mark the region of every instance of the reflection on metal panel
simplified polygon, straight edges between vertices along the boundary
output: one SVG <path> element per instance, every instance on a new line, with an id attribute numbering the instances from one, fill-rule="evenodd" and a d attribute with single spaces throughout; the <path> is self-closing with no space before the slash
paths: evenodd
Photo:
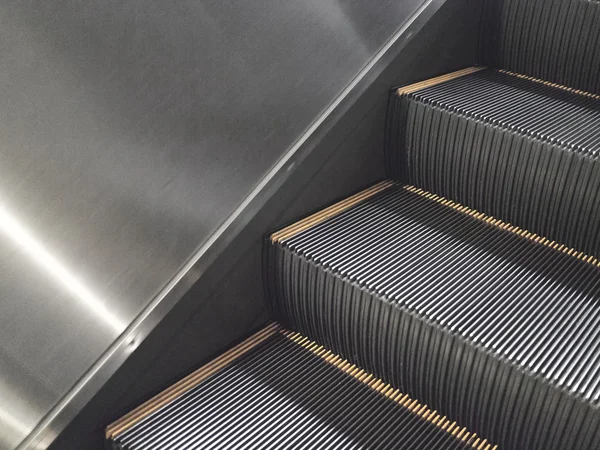
<path id="1" fill-rule="evenodd" d="M 327 0 L 239 2 L 228 0 L 123 1 L 37 2 L 27 0 L 0 4 L 0 257 L 0 448 L 13 449 L 70 390 L 228 216 L 311 123 L 325 109 L 418 6 L 420 1 Z"/>

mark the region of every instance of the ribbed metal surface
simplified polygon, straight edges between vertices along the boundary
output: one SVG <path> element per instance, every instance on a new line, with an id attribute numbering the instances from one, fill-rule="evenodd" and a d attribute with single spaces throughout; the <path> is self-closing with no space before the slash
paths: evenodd
<path id="1" fill-rule="evenodd" d="M 312 337 L 413 396 L 493 440 L 504 449 L 600 449 L 600 270 L 597 260 L 417 189 L 396 185 L 365 200 L 350 209 L 285 239 L 275 239 L 268 252 L 269 289 L 274 309 L 283 323 Z"/>
<path id="2" fill-rule="evenodd" d="M 488 64 L 588 91 L 600 94 L 600 3 L 596 0 L 485 0 L 485 10 L 482 31 L 482 57 Z"/>
<path id="3" fill-rule="evenodd" d="M 177 396 L 168 391 L 145 407 L 154 411 L 139 418 L 131 427 L 109 436 L 113 449 L 141 450 L 160 449 L 222 449 L 325 448 L 348 449 L 373 448 L 463 450 L 469 449 L 490 450 L 492 445 L 374 377 L 297 333 L 282 330 L 271 334 L 263 334 L 254 344 L 245 344 L 240 352 L 234 349 L 234 359 L 229 352 L 211 363 L 221 368 L 189 387 L 186 392 Z M 165 396 L 171 400 L 167 402 L 160 400 Z"/>
<path id="4" fill-rule="evenodd" d="M 393 93 L 388 120 L 387 169 L 390 176 L 459 202 L 468 206 L 593 255 L 600 256 L 600 99 L 492 70 L 484 70 L 400 95 Z"/>

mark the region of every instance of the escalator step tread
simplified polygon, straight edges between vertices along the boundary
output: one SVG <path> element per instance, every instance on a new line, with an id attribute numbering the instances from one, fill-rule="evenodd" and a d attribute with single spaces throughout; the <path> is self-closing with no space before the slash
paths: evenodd
<path id="1" fill-rule="evenodd" d="M 491 450 L 495 448 L 486 440 L 479 437 L 368 373 L 297 333 L 284 330 L 273 324 L 246 342 L 228 352 L 109 428 L 107 437 L 115 449 L 138 450 L 154 449 L 243 448 L 337 448 L 342 449 L 375 448 L 464 450 L 468 449 Z"/>
<path id="2" fill-rule="evenodd" d="M 600 99 L 592 96 L 584 95 L 496 70 L 485 69 L 407 94 L 412 99 L 446 109 L 458 114 L 462 114 L 546 141 L 555 143 L 597 158 L 600 150 Z"/>

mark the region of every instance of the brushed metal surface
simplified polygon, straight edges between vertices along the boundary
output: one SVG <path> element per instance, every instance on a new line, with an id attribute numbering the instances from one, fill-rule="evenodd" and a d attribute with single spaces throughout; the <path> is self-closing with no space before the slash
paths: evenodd
<path id="1" fill-rule="evenodd" d="M 58 403 L 73 412 L 82 406 L 76 394 L 84 384 L 100 387 L 96 368 L 117 352 L 131 351 L 136 342 L 114 343 L 166 286 L 178 287 L 191 258 L 299 138 L 420 5 L 422 1 L 314 0 L 287 2 L 264 0 L 253 2 L 177 0 L 171 2 L 115 1 L 27 1 L 2 2 L 0 15 L 0 229 L 0 449 L 15 449 L 31 432 Z M 46 430 L 45 441 L 34 447 L 43 449 L 58 430 Z"/>

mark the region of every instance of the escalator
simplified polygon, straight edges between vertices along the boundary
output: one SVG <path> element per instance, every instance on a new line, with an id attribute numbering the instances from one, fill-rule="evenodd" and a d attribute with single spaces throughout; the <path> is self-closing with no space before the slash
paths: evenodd
<path id="1" fill-rule="evenodd" d="M 264 246 L 264 284 L 275 322 L 108 427 L 107 442 L 113 449 L 287 448 L 520 449 L 600 449 L 600 101 L 600 2 L 579 0 L 485 0 L 481 20 L 480 65 L 391 90 L 385 130 L 385 161 L 387 178 L 267 235 Z"/>

